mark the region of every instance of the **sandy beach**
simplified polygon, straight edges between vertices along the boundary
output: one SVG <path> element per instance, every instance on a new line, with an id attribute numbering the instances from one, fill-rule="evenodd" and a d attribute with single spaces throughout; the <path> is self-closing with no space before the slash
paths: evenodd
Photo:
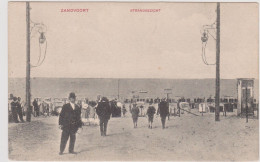
<path id="1" fill-rule="evenodd" d="M 167 128 L 163 130 L 161 127 L 160 118 L 155 116 L 153 129 L 148 129 L 147 121 L 147 117 L 140 117 L 138 123 L 138 128 L 134 129 L 129 111 L 125 117 L 117 118 L 113 118 L 109 121 L 108 128 L 108 135 L 105 137 L 100 137 L 99 126 L 85 126 L 78 132 L 75 148 L 78 155 L 68 154 L 68 144 L 64 155 L 59 155 L 59 147 L 61 131 L 58 127 L 58 117 L 54 116 L 45 118 L 44 117 L 32 118 L 32 122 L 28 123 L 21 123 L 17 124 L 13 123 L 8 124 L 9 134 L 8 138 L 9 142 L 9 160 L 39 160 L 43 161 L 50 160 L 70 161 L 85 160 L 121 160 L 125 161 L 136 160 L 143 161 L 188 160 L 226 160 L 230 161 L 253 160 L 258 160 L 259 156 L 258 149 L 258 128 L 259 124 L 257 119 L 250 119 L 246 124 L 246 119 L 236 117 L 234 113 L 228 113 L 226 117 L 221 116 L 220 122 L 214 122 L 214 113 L 207 113 L 202 116 L 199 114 L 197 109 L 193 109 L 192 112 L 201 116 L 196 116 L 187 113 L 183 114 L 179 117 L 172 116 L 166 123 Z"/>

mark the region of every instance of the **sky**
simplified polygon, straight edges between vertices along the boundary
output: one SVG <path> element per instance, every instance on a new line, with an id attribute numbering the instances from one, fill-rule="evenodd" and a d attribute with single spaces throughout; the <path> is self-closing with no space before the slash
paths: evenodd
<path id="1" fill-rule="evenodd" d="M 31 77 L 99 78 L 153 78 L 192 79 L 215 78 L 216 66 L 206 66 L 202 60 L 202 47 L 201 36 L 202 26 L 213 24 L 216 19 L 216 3 L 126 3 L 120 2 L 116 3 L 86 2 L 30 2 L 32 22 L 44 23 L 47 27 L 46 33 L 47 45 L 46 57 L 42 65 L 31 69 Z M 222 79 L 247 78 L 258 78 L 258 3 L 221 3 L 221 17 L 220 74 Z M 9 2 L 8 11 L 8 71 L 9 77 L 25 77 L 26 73 L 26 7 L 24 2 Z M 32 31 L 31 38 L 31 64 L 37 63 L 39 53 L 38 34 Z M 209 63 L 215 63 L 216 52 L 215 40 L 210 36 L 206 49 L 206 55 Z M 59 10 L 67 8 L 86 8 L 90 11 L 86 13 L 64 13 Z M 160 12 L 148 13 L 138 13 L 130 12 L 130 9 L 160 9 Z M 211 30 L 212 35 L 215 35 L 215 31 Z"/>

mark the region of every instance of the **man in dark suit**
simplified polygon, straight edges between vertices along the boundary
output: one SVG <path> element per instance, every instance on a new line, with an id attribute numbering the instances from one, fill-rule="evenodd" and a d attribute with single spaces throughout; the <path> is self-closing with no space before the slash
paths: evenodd
<path id="1" fill-rule="evenodd" d="M 63 105 L 59 118 L 59 124 L 62 130 L 61 140 L 60 145 L 60 153 L 58 154 L 62 155 L 65 149 L 68 138 L 70 138 L 69 149 L 69 153 L 74 154 L 76 154 L 76 152 L 74 152 L 74 147 L 76 139 L 76 133 L 78 129 L 78 128 L 82 127 L 81 115 L 81 111 L 80 107 L 76 104 L 75 103 L 76 97 L 75 93 L 70 93 L 69 96 L 69 100 L 70 102 L 64 105 Z"/>
<path id="2" fill-rule="evenodd" d="M 38 103 L 36 99 L 34 99 L 33 104 L 34 109 L 34 113 L 35 117 L 39 116 L 39 107 Z"/>
<path id="3" fill-rule="evenodd" d="M 18 118 L 17 112 L 18 110 L 19 104 L 17 100 L 17 97 L 13 97 L 13 101 L 11 102 L 11 106 L 12 116 L 15 123 L 19 123 Z"/>
<path id="4" fill-rule="evenodd" d="M 111 108 L 109 102 L 109 101 L 106 97 L 102 97 L 101 102 L 98 103 L 96 110 L 96 112 L 100 120 L 100 128 L 101 136 L 106 136 L 107 126 L 109 118 L 110 120 L 111 112 Z"/>
<path id="5" fill-rule="evenodd" d="M 160 114 L 162 125 L 163 130 L 165 127 L 165 122 L 167 115 L 168 117 L 169 111 L 169 105 L 167 101 L 166 103 L 166 99 L 163 99 L 159 104 L 158 106 L 157 115 Z"/>

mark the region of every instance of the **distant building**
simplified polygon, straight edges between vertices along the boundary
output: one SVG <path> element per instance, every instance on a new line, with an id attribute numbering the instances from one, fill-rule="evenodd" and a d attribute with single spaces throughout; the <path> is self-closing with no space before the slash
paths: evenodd
<path id="1" fill-rule="evenodd" d="M 245 115 L 246 113 L 246 109 L 248 106 L 248 114 L 252 115 L 254 111 L 253 107 L 254 97 L 254 79 L 252 78 L 238 78 L 237 81 L 237 101 L 238 99 L 237 106 L 237 114 L 238 116 Z"/>

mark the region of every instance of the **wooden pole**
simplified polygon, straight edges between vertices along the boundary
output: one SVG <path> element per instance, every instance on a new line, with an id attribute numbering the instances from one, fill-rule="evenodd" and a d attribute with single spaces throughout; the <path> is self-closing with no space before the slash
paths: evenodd
<path id="1" fill-rule="evenodd" d="M 29 2 L 26 2 L 26 33 L 27 37 L 26 46 L 26 54 L 27 58 L 26 65 L 26 100 L 27 112 L 26 121 L 30 122 L 31 120 L 31 102 L 30 85 L 30 6 Z"/>
<path id="2" fill-rule="evenodd" d="M 248 93 L 247 84 L 246 87 L 246 123 L 248 123 Z"/>
<path id="3" fill-rule="evenodd" d="M 118 102 L 119 100 L 119 96 L 120 98 L 119 93 L 119 87 L 120 79 L 118 79 Z"/>
<path id="4" fill-rule="evenodd" d="M 179 115 L 180 118 L 180 112 L 181 114 L 180 109 L 180 99 L 177 104 Z"/>
<path id="5" fill-rule="evenodd" d="M 202 117 L 203 115 L 204 107 L 202 105 Z"/>
<path id="6" fill-rule="evenodd" d="M 217 13 L 216 28 L 217 32 L 216 43 L 216 91 L 215 108 L 216 108 L 215 113 L 215 121 L 220 121 L 219 115 L 219 111 L 220 95 L 220 2 L 217 2 Z"/>
<path id="7" fill-rule="evenodd" d="M 169 94 L 171 93 L 167 93 L 167 101 L 166 99 L 168 107 L 170 108 L 169 105 Z M 169 111 L 168 114 L 168 120 L 170 120 L 170 113 Z M 170 111 L 170 109 L 168 110 Z"/>

